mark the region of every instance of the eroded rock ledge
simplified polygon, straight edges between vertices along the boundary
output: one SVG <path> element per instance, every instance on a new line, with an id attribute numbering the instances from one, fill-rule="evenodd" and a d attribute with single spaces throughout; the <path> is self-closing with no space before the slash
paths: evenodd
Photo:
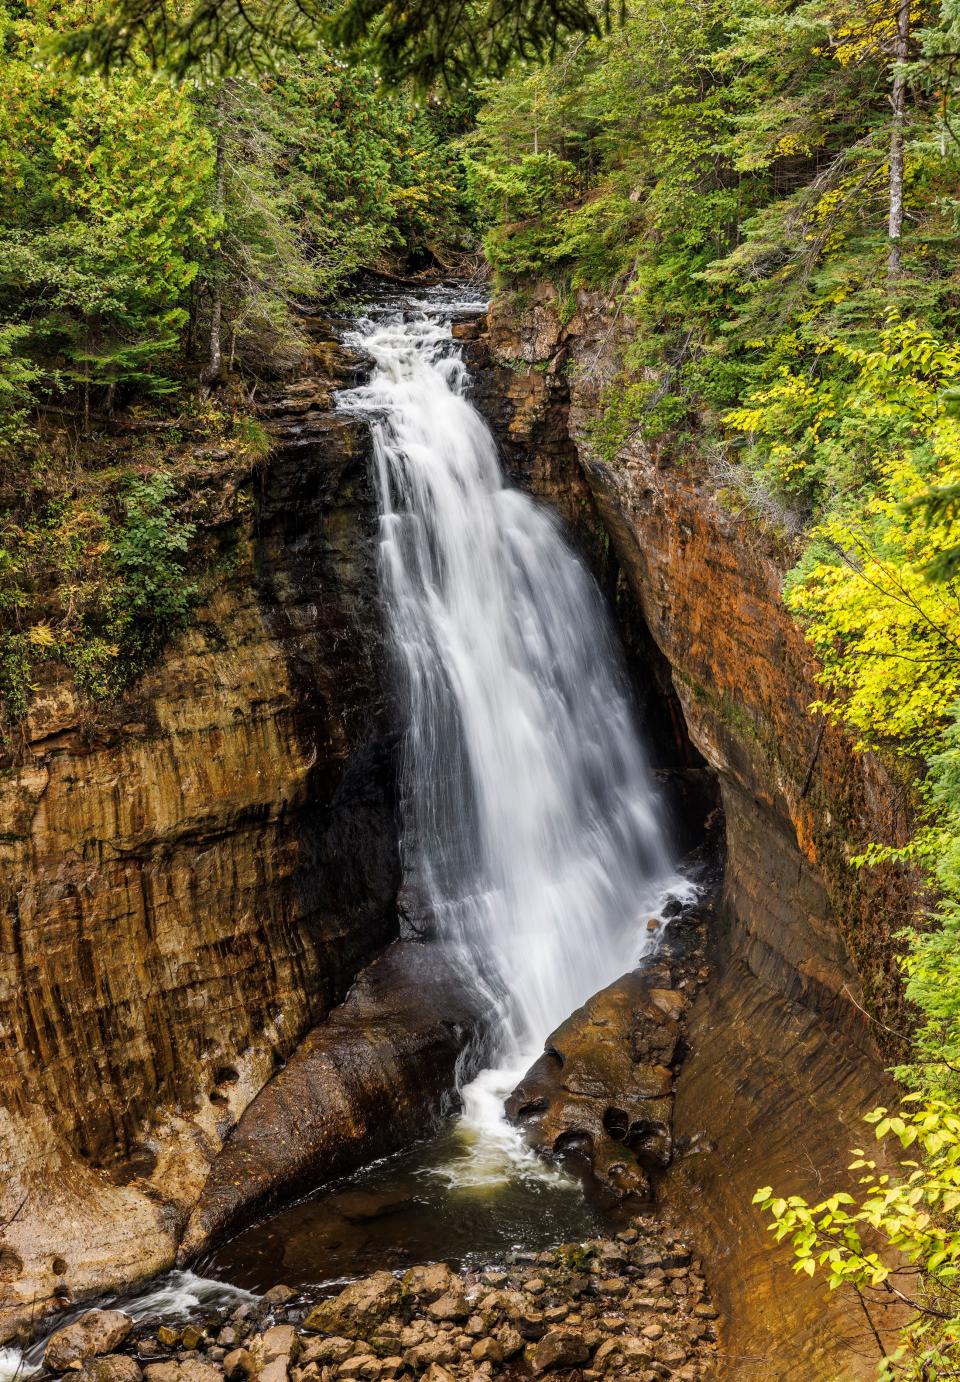
<path id="1" fill-rule="evenodd" d="M 666 937 L 658 937 L 657 950 L 637 967 L 591 998 L 546 1039 L 545 1051 L 507 1100 L 507 1115 L 523 1128 L 527 1142 L 541 1154 L 563 1158 L 576 1171 L 587 1172 L 610 1201 L 653 1202 L 656 1179 L 673 1161 L 675 1088 L 684 1057 L 686 1019 L 694 995 L 709 976 L 703 962 L 712 908 L 707 904 L 668 922 Z"/>

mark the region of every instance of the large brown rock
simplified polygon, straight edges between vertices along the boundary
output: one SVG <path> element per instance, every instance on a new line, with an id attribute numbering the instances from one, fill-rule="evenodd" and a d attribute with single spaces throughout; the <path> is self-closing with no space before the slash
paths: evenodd
<path id="1" fill-rule="evenodd" d="M 681 979 L 688 994 L 694 991 L 704 927 L 699 914 L 689 914 L 673 924 L 679 933 L 672 959 L 653 959 L 592 997 L 547 1038 L 545 1051 L 506 1101 L 507 1116 L 522 1125 L 527 1142 L 544 1154 L 564 1155 L 589 1167 L 591 1175 L 615 1198 L 651 1198 L 650 1172 L 666 1167 L 672 1158 L 674 1069 L 683 1030 L 682 1020 L 690 998 L 671 985 Z"/>
<path id="2" fill-rule="evenodd" d="M 126 1354 L 112 1354 L 102 1357 L 93 1357 L 85 1362 L 80 1375 L 80 1382 L 142 1382 L 143 1373 L 136 1359 Z"/>
<path id="3" fill-rule="evenodd" d="M 133 1323 L 129 1315 L 117 1310 L 93 1310 L 85 1313 L 68 1325 L 52 1334 L 47 1343 L 44 1354 L 44 1365 L 50 1372 L 62 1372 L 75 1363 L 84 1361 L 98 1355 L 110 1354 L 130 1333 Z"/>
<path id="4" fill-rule="evenodd" d="M 531 1349 L 530 1356 L 531 1369 L 535 1376 L 554 1371 L 565 1371 L 586 1363 L 590 1356 L 590 1351 L 580 1334 L 568 1329 L 549 1330 L 540 1341 Z"/>
<path id="5" fill-rule="evenodd" d="M 180 1254 L 188 1261 L 215 1238 L 242 1225 L 285 1193 L 345 1174 L 363 1163 L 394 1151 L 422 1134 L 438 1115 L 454 1080 L 457 1060 L 470 1038 L 480 1032 L 484 1016 L 473 986 L 438 943 L 398 941 L 360 975 L 347 1000 L 309 1034 L 286 1065 L 251 1104 L 214 1163 L 184 1235 Z"/>
<path id="6" fill-rule="evenodd" d="M 309 1328 L 340 1337 L 359 1338 L 396 1310 L 402 1300 L 403 1292 L 399 1281 L 390 1272 L 379 1272 L 349 1285 L 335 1297 L 321 1302 L 308 1314 L 305 1324 Z"/>

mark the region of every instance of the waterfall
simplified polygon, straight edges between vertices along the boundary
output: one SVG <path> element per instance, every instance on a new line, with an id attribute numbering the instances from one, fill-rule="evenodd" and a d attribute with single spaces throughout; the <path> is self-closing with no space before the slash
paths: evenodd
<path id="1" fill-rule="evenodd" d="M 468 398 L 468 375 L 451 336 L 449 308 L 429 300 L 362 319 L 347 340 L 374 361 L 368 383 L 339 395 L 340 407 L 367 419 L 371 428 L 380 508 L 380 569 L 387 628 L 399 671 L 406 726 L 401 789 L 405 894 L 415 915 L 426 917 L 488 996 L 494 1017 L 495 1064 L 512 1073 L 540 1050 L 549 1032 L 592 994 L 632 966 L 650 939 L 645 922 L 671 897 L 692 890 L 676 873 L 662 829 L 662 813 L 632 717 L 630 698 L 606 611 L 593 579 L 569 546 L 555 517 L 525 494 L 505 484 L 491 432 Z"/>

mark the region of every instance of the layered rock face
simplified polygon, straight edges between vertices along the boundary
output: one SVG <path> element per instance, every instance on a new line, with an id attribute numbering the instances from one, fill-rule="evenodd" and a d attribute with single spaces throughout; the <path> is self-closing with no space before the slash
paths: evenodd
<path id="1" fill-rule="evenodd" d="M 865 1006 L 887 1020 L 897 1009 L 891 935 L 910 920 L 911 880 L 880 872 L 855 873 L 847 861 L 870 839 L 902 841 L 910 825 L 903 792 L 875 759 L 854 754 L 841 734 L 811 718 L 806 708 L 817 696 L 815 663 L 779 595 L 790 557 L 723 496 L 726 477 L 714 477 L 704 461 L 661 457 L 636 434 L 613 460 L 604 460 L 589 441 L 615 370 L 623 323 L 600 297 L 582 296 L 572 321 L 561 327 L 553 289 L 541 285 L 520 303 L 501 300 L 491 308 L 488 348 L 505 365 L 500 381 L 508 401 L 501 426 L 518 468 L 544 442 L 558 464 L 574 450 L 575 469 L 564 488 L 585 486 L 625 581 L 665 662 L 691 739 L 719 779 L 726 822 L 725 926 L 716 938 L 712 978 L 693 1005 L 686 1032 L 690 1050 L 677 1083 L 674 1131 L 689 1155 L 677 1158 L 661 1192 L 686 1222 L 696 1222 L 726 1320 L 730 1376 L 810 1378 L 871 1376 L 877 1352 L 864 1320 L 821 1286 L 793 1276 L 785 1250 L 775 1248 L 749 1199 L 760 1184 L 810 1196 L 845 1181 L 850 1148 L 863 1139 L 857 1117 L 886 1093 L 881 1058 Z M 527 467 L 531 485 L 553 498 L 542 460 Z"/>
<path id="2" fill-rule="evenodd" d="M 197 453 L 199 482 L 212 486 L 210 542 L 224 547 L 219 588 L 191 627 L 139 686 L 114 724 L 93 723 L 66 682 L 42 688 L 31 711 L 24 754 L 0 778 L 2 1044 L 0 1048 L 0 1322 L 39 1316 L 62 1296 L 124 1284 L 171 1264 L 184 1223 L 226 1134 L 308 1028 L 342 998 L 357 971 L 395 935 L 398 873 L 393 795 L 393 732 L 385 704 L 374 564 L 375 511 L 361 430 L 329 413 L 330 391 L 350 366 L 318 325 L 318 341 L 303 377 L 266 409 L 278 443 L 269 461 L 255 473 Z"/>

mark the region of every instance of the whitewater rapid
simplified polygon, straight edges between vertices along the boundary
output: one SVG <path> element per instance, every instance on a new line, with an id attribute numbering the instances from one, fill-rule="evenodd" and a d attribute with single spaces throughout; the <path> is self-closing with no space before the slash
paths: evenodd
<path id="1" fill-rule="evenodd" d="M 401 791 L 405 904 L 458 956 L 465 975 L 484 992 L 491 1010 L 492 1043 L 486 1069 L 463 1089 L 465 1135 L 474 1143 L 475 1174 L 521 1151 L 502 1117 L 502 1099 L 542 1048 L 545 1037 L 588 997 L 635 964 L 650 940 L 645 922 L 674 897 L 689 899 L 695 890 L 677 871 L 662 826 L 663 810 L 646 763 L 608 616 L 594 581 L 548 510 L 505 482 L 491 431 L 469 399 L 469 376 L 452 336 L 450 305 L 429 299 L 362 318 L 346 339 L 374 362 L 367 383 L 337 396 L 340 408 L 369 421 L 380 510 L 379 562 L 386 624 L 398 671 L 405 733 Z"/>

